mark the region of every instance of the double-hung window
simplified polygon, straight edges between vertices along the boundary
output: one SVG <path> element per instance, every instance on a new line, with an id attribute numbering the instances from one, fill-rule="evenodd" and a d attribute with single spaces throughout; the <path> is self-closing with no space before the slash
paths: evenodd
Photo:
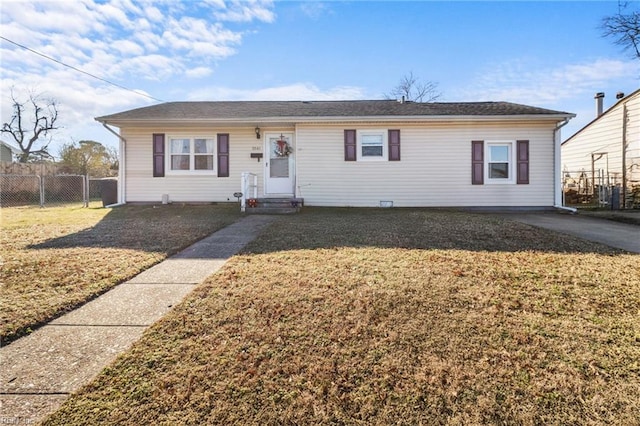
<path id="1" fill-rule="evenodd" d="M 169 164 L 168 170 L 172 173 L 213 173 L 214 169 L 215 145 L 215 139 L 211 138 L 175 138 L 171 137 L 169 140 L 168 158 Z"/>
<path id="2" fill-rule="evenodd" d="M 487 143 L 487 171 L 489 180 L 496 179 L 503 179 L 507 180 L 511 179 L 511 143 Z"/>
<path id="3" fill-rule="evenodd" d="M 514 150 L 514 143 L 511 141 L 501 141 L 499 142 L 487 142 L 485 147 L 486 169 L 486 183 L 514 183 L 514 165 L 515 161 Z"/>
<path id="4" fill-rule="evenodd" d="M 387 149 L 386 130 L 375 130 L 371 131 L 358 131 L 357 148 L 357 157 L 358 161 L 387 161 Z"/>

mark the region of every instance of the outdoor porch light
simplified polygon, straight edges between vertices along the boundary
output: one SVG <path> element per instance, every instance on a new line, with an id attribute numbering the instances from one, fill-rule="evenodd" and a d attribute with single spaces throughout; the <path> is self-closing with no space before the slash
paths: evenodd
<path id="1" fill-rule="evenodd" d="M 260 128 L 258 126 L 255 128 L 256 138 L 259 139 L 261 138 L 260 132 Z"/>

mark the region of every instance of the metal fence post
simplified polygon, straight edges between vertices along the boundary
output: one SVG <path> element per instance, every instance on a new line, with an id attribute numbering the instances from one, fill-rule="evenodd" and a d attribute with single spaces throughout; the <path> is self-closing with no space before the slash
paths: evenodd
<path id="1" fill-rule="evenodd" d="M 84 176 L 83 175 L 82 187 L 83 185 L 82 191 L 83 189 L 83 207 L 87 208 L 89 204 L 88 190 L 89 184 L 89 176 L 88 174 Z"/>
<path id="2" fill-rule="evenodd" d="M 37 175 L 39 181 L 40 203 L 40 207 L 44 209 L 45 199 L 44 180 L 44 176 Z"/>

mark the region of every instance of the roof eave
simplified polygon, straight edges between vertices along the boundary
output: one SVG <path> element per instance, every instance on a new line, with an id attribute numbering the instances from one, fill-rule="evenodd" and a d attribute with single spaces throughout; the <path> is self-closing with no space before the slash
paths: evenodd
<path id="1" fill-rule="evenodd" d="M 146 119 L 111 119 L 107 117 L 96 117 L 95 120 L 101 123 L 122 127 L 127 125 L 134 126 L 147 126 L 159 123 L 166 125 L 194 125 L 211 124 L 244 125 L 254 126 L 258 123 L 264 125 L 272 123 L 290 123 L 295 124 L 318 123 L 332 123 L 339 122 L 343 123 L 372 121 L 379 122 L 433 122 L 452 121 L 456 122 L 483 121 L 488 122 L 511 121 L 554 121 L 558 122 L 573 118 L 576 114 L 566 113 L 558 114 L 497 115 L 453 115 L 405 116 L 331 116 L 313 117 L 301 116 L 267 117 L 221 118 L 175 119 L 152 118 Z"/>

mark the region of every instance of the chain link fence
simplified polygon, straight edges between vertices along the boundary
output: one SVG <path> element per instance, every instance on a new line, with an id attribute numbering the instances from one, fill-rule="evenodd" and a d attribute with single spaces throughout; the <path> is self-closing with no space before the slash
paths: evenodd
<path id="1" fill-rule="evenodd" d="M 0 174 L 0 207 L 11 207 L 37 205 L 43 207 L 47 205 L 72 204 L 81 204 L 86 207 L 90 201 L 102 200 L 105 204 L 105 191 L 109 191 L 109 199 L 114 200 L 113 189 L 116 185 L 117 179 L 92 179 L 88 176 L 76 175 L 22 175 Z"/>
<path id="2" fill-rule="evenodd" d="M 32 205 L 42 205 L 42 180 L 40 176 L 34 175 L 8 175 L 2 174 L 0 177 L 0 206 L 2 207 Z"/>
<path id="3" fill-rule="evenodd" d="M 640 207 L 640 183 L 629 179 L 627 185 L 623 190 L 621 173 L 610 173 L 601 169 L 591 172 L 583 170 L 579 171 L 563 171 L 563 190 L 564 204 L 571 206 L 597 208 L 610 208 L 616 210 L 622 208 L 626 208 L 631 209 Z"/>

